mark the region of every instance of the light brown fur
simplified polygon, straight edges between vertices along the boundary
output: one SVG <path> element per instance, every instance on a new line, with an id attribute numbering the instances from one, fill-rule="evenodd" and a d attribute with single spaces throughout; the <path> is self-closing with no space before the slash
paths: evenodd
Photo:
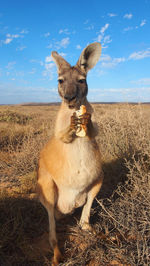
<path id="1" fill-rule="evenodd" d="M 75 208 L 84 205 L 80 221 L 81 227 L 86 230 L 91 230 L 91 226 L 89 225 L 90 211 L 93 200 L 99 191 L 102 184 L 103 176 L 101 165 L 101 158 L 98 146 L 95 139 L 96 132 L 93 121 L 93 111 L 91 106 L 86 99 L 87 91 L 86 74 L 97 62 L 99 58 L 101 50 L 101 47 L 99 43 L 93 43 L 84 49 L 75 67 L 71 67 L 62 57 L 55 52 L 51 54 L 58 68 L 59 82 L 58 90 L 62 99 L 62 103 L 57 117 L 54 135 L 41 152 L 39 163 L 38 176 L 38 192 L 40 200 L 44 207 L 47 209 L 49 218 L 49 240 L 54 252 L 54 255 L 52 265 L 58 265 L 61 255 L 58 246 L 56 234 L 55 218 L 58 214 L 58 212 L 65 214 L 73 212 Z M 79 108 L 81 104 L 85 105 L 88 113 L 82 117 L 82 123 L 87 126 L 87 136 L 83 138 L 78 137 L 75 135 L 77 122 L 73 112 Z"/>

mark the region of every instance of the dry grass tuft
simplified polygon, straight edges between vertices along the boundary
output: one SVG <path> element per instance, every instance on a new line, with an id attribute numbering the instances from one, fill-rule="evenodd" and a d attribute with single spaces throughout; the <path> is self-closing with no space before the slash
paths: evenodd
<path id="1" fill-rule="evenodd" d="M 91 215 L 91 221 L 97 234 L 95 235 L 81 231 L 78 225 L 81 209 L 77 210 L 73 216 L 67 216 L 57 224 L 57 230 L 60 243 L 64 256 L 64 261 L 61 265 L 69 266 L 74 265 L 86 265 L 90 266 L 107 265 L 150 265 L 150 259 L 150 148 L 150 105 L 100 105 L 98 104 L 93 106 L 96 113 L 99 130 L 98 141 L 102 154 L 105 177 L 104 183 L 102 189 L 94 203 Z M 43 207 L 39 204 L 36 198 L 36 170 L 40 150 L 53 133 L 54 124 L 58 106 L 1 106 L 0 111 L 0 178 L 1 183 L 0 194 L 0 265 L 4 266 L 15 265 L 50 265 L 50 262 L 52 254 L 48 242 L 48 221 L 47 214 Z"/>

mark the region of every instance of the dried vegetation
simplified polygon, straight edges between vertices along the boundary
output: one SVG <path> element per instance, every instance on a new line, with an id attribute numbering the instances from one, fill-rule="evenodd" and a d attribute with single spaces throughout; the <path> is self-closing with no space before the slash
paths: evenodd
<path id="1" fill-rule="evenodd" d="M 150 259 L 150 141 L 150 105 L 131 105 L 125 104 L 107 105 L 93 104 L 95 110 L 99 129 L 99 134 L 97 140 L 101 150 L 105 177 L 102 189 L 94 203 L 91 214 L 91 222 L 95 230 L 96 235 L 81 231 L 78 225 L 79 217 L 82 210 L 77 210 L 74 215 L 66 217 L 57 224 L 59 241 L 64 255 L 64 259 L 62 265 L 68 266 L 73 265 L 86 265 L 91 266 L 106 265 L 150 265 Z M 36 170 L 40 150 L 50 137 L 52 135 L 58 106 L 1 106 L 0 109 L 0 266 L 19 265 L 50 265 L 51 258 L 52 254 L 48 243 L 48 222 L 47 213 L 37 200 L 35 191 L 36 183 Z"/>

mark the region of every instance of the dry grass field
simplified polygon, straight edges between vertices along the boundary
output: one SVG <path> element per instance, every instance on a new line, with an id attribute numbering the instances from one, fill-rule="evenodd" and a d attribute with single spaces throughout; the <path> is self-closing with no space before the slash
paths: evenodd
<path id="1" fill-rule="evenodd" d="M 105 177 L 103 186 L 97 198 L 94 202 L 91 213 L 91 222 L 96 231 L 96 235 L 81 231 L 78 225 L 81 210 L 79 209 L 72 215 L 65 218 L 57 223 L 57 231 L 64 259 L 62 265 L 68 266 L 75 265 L 101 266 L 118 265 L 150 265 L 150 105 L 112 104 L 94 104 L 99 130 L 99 134 L 97 140 L 101 150 L 103 161 L 103 168 Z M 0 266 L 39 266 L 50 265 L 52 253 L 48 243 L 48 220 L 47 213 L 38 201 L 36 194 L 36 170 L 40 150 L 53 133 L 54 125 L 56 116 L 59 106 L 20 106 L 0 106 Z"/>

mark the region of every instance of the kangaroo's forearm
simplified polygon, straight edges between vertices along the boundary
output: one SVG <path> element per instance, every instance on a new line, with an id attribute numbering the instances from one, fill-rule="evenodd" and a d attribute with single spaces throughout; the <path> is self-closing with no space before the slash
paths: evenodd
<path id="1" fill-rule="evenodd" d="M 96 137 L 98 132 L 97 133 L 97 129 L 95 125 L 92 124 L 94 123 L 90 120 L 87 126 L 87 136 L 88 134 L 89 138 L 93 138 Z"/>
<path id="2" fill-rule="evenodd" d="M 75 132 L 76 133 L 75 129 L 74 129 L 69 126 L 67 128 L 61 131 L 57 134 L 57 136 L 61 141 L 65 143 L 69 143 L 73 142 L 76 137 L 76 136 Z M 97 131 L 95 127 L 92 122 L 93 121 L 90 121 L 87 126 L 87 135 L 89 138 L 93 138 L 97 135 Z"/>
<path id="3" fill-rule="evenodd" d="M 67 143 L 71 143 L 76 137 L 75 132 L 74 128 L 73 130 L 70 126 L 66 128 L 66 129 L 59 132 L 58 137 L 62 142 Z"/>

